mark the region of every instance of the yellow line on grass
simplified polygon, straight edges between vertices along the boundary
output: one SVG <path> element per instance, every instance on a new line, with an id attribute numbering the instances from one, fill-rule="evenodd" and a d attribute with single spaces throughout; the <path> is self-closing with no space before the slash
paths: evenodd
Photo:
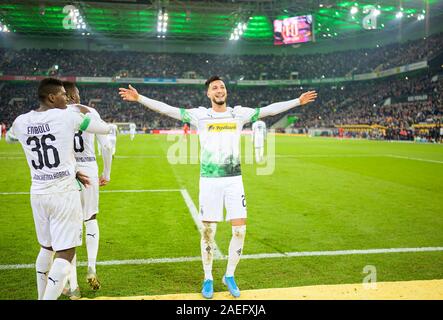
<path id="1" fill-rule="evenodd" d="M 242 290 L 240 298 L 235 299 L 227 292 L 215 292 L 212 300 L 443 300 L 443 280 L 437 280 L 400 281 L 392 282 L 379 282 L 371 284 L 362 284 L 364 283 L 355 284 L 322 285 L 298 287 L 248 290 Z M 105 300 L 204 300 L 200 293 L 190 293 L 186 294 L 177 294 L 121 297 L 99 297 L 94 299 Z"/>

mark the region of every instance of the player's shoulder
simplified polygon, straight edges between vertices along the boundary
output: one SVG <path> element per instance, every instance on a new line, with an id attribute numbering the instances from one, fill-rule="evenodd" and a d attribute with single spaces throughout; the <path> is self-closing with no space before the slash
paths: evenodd
<path id="1" fill-rule="evenodd" d="M 197 116 L 203 116 L 208 114 L 209 111 L 210 113 L 211 108 L 206 108 L 202 106 L 200 106 L 196 108 L 186 109 L 184 110 L 186 111 Z"/>
<path id="2" fill-rule="evenodd" d="M 99 117 L 99 114 L 96 109 L 82 104 L 71 104 L 67 105 L 67 110 L 73 111 L 79 113 L 80 113 L 80 106 L 85 108 L 89 110 L 89 112 L 95 115 L 98 115 Z"/>
<path id="3" fill-rule="evenodd" d="M 29 118 L 30 114 L 34 112 L 33 110 L 30 111 L 26 113 L 22 114 L 21 114 L 15 118 L 16 119 L 12 122 L 15 123 L 20 123 L 25 121 Z"/>
<path id="4" fill-rule="evenodd" d="M 255 110 L 251 108 L 240 106 L 242 105 L 237 105 L 233 107 L 233 113 L 236 115 L 241 115 L 245 116 L 253 113 Z"/>
<path id="5" fill-rule="evenodd" d="M 35 110 L 31 110 L 31 111 L 21 114 L 15 118 L 15 119 L 13 122 L 13 126 L 20 125 L 18 124 L 26 123 L 30 122 L 32 115 L 36 114 L 37 113 Z"/>

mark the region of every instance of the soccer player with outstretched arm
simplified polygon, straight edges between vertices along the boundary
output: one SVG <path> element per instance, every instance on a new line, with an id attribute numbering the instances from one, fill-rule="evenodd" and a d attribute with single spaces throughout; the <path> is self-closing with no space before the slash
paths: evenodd
<path id="1" fill-rule="evenodd" d="M 200 219 L 203 225 L 201 241 L 201 251 L 204 274 L 202 293 L 204 298 L 213 298 L 213 284 L 212 269 L 217 223 L 223 221 L 223 207 L 227 210 L 226 220 L 231 222 L 232 229 L 232 237 L 230 242 L 227 269 L 222 281 L 228 288 L 232 296 L 239 297 L 240 291 L 234 279 L 234 273 L 242 253 L 246 231 L 247 210 L 240 165 L 240 137 L 243 126 L 247 123 L 263 117 L 275 115 L 286 111 L 292 108 L 314 101 L 317 96 L 316 91 L 310 91 L 302 94 L 299 98 L 288 101 L 275 103 L 259 109 L 246 108 L 239 105 L 232 108 L 227 106 L 227 90 L 223 81 L 217 76 L 213 76 L 206 81 L 207 95 L 211 102 L 211 108 L 202 107 L 190 109 L 177 108 L 141 95 L 132 87 L 119 89 L 121 97 L 128 101 L 137 101 L 152 110 L 181 121 L 190 123 L 198 128 L 201 148 L 201 161 L 199 197 Z"/>

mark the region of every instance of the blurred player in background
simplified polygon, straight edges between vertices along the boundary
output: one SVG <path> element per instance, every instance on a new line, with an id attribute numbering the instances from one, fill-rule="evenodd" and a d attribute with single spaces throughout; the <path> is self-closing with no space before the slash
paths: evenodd
<path id="1" fill-rule="evenodd" d="M 118 126 L 114 124 L 111 123 L 109 124 L 110 128 L 110 132 L 108 135 L 108 140 L 110 144 L 111 148 L 111 152 L 113 159 L 116 151 L 116 143 L 118 130 Z M 100 143 L 100 140 L 97 140 L 98 144 L 98 154 L 101 155 L 102 153 L 102 147 Z"/>
<path id="2" fill-rule="evenodd" d="M 300 105 L 314 101 L 317 95 L 314 91 L 304 93 L 299 98 L 288 101 L 275 103 L 260 109 L 245 108 L 241 106 L 227 107 L 227 92 L 224 82 L 217 76 L 213 76 L 206 81 L 207 95 L 211 102 L 211 109 L 202 107 L 190 109 L 177 108 L 141 95 L 130 84 L 128 89 L 120 88 L 120 96 L 127 101 L 137 101 L 150 109 L 184 122 L 189 122 L 198 128 L 201 148 L 201 163 L 199 197 L 200 211 L 199 218 L 204 226 L 201 232 L 201 251 L 204 274 L 202 293 L 204 298 L 213 298 L 213 284 L 212 269 L 217 222 L 223 221 L 223 210 L 226 206 L 226 220 L 231 222 L 232 232 L 226 272 L 223 278 L 223 282 L 228 288 L 232 296 L 239 297 L 240 291 L 234 279 L 234 273 L 241 256 L 246 232 L 246 203 L 240 167 L 240 136 L 244 124 L 255 121 L 259 118 L 278 114 Z"/>
<path id="3" fill-rule="evenodd" d="M 189 127 L 188 123 L 184 123 L 183 130 L 184 135 L 188 135 L 189 133 Z"/>
<path id="4" fill-rule="evenodd" d="M 255 152 L 255 158 L 257 163 L 259 163 L 263 161 L 264 153 L 264 140 L 265 142 L 267 132 L 266 131 L 266 123 L 260 120 L 255 122 L 254 122 L 252 126 L 253 136 L 253 141 Z"/>
<path id="5" fill-rule="evenodd" d="M 1 141 L 1 137 L 6 137 L 6 124 L 4 123 L 1 124 L 0 133 L 0 139 Z"/>
<path id="6" fill-rule="evenodd" d="M 96 263 L 99 245 L 99 227 L 96 217 L 99 207 L 99 186 L 104 186 L 109 183 L 112 163 L 111 144 L 108 139 L 107 135 L 97 135 L 79 130 L 74 137 L 74 145 L 75 157 L 77 164 L 77 168 L 88 176 L 90 181 L 90 186 L 81 191 L 81 197 L 83 213 L 83 219 L 86 231 L 86 246 L 88 258 L 88 264 L 87 281 L 93 290 L 97 290 L 101 287 L 96 272 Z M 75 112 L 79 112 L 80 97 L 78 89 L 74 83 L 66 81 L 63 84 L 67 94 L 69 104 L 68 109 Z M 65 288 L 63 293 L 73 299 L 77 299 L 81 297 L 77 281 L 77 274 L 75 266 L 76 256 L 74 256 L 73 265 L 74 266 L 68 279 L 69 283 Z M 103 173 L 99 178 L 98 174 L 98 166 L 96 161 L 95 148 L 95 135 L 100 143 L 103 155 Z M 99 114 L 94 108 L 83 106 L 88 109 L 92 118 L 101 119 Z"/>
<path id="7" fill-rule="evenodd" d="M 89 109 L 79 106 L 79 112 L 66 111 L 67 96 L 61 80 L 48 78 L 41 81 L 38 88 L 40 107 L 16 118 L 7 136 L 7 142 L 19 141 L 23 147 L 31 173 L 32 182 L 31 187 L 31 203 L 37 236 L 41 248 L 36 261 L 36 268 L 38 299 L 51 300 L 57 299 L 62 292 L 65 281 L 71 270 L 76 247 L 82 245 L 82 229 L 83 219 L 80 195 L 81 186 L 76 177 L 85 185 L 89 184 L 88 176 L 76 171 L 76 165 L 73 148 L 75 132 L 79 130 L 104 134 L 108 133 L 110 129 L 108 125 L 103 122 L 82 113 L 89 113 Z"/>
<path id="8" fill-rule="evenodd" d="M 136 128 L 136 124 L 134 123 L 130 123 L 129 125 L 130 137 L 131 141 L 135 138 Z"/>
<path id="9" fill-rule="evenodd" d="M 108 138 L 110 142 L 111 146 L 112 157 L 114 157 L 116 150 L 116 145 L 118 129 L 117 125 L 113 124 L 110 124 L 111 129 L 109 135 L 108 133 Z"/>

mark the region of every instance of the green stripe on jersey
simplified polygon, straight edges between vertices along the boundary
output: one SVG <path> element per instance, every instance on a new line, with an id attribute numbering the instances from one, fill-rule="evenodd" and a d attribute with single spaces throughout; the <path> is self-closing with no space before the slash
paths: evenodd
<path id="1" fill-rule="evenodd" d="M 255 112 L 251 118 L 251 122 L 256 122 L 258 120 L 260 111 L 260 108 L 256 108 Z"/>
<path id="2" fill-rule="evenodd" d="M 80 125 L 79 130 L 84 131 L 87 129 L 90 123 L 91 119 L 89 116 L 85 116 L 81 124 Z"/>
<path id="3" fill-rule="evenodd" d="M 180 112 L 181 116 L 183 122 L 185 122 L 189 123 L 190 121 L 190 116 L 188 112 L 184 108 L 180 108 Z"/>

